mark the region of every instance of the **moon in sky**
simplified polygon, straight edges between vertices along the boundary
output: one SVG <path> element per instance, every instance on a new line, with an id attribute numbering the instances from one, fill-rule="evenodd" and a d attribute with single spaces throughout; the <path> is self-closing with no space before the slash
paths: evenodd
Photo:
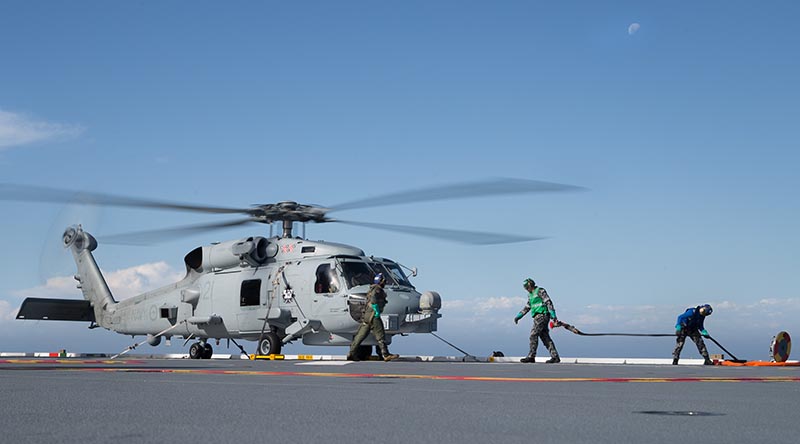
<path id="1" fill-rule="evenodd" d="M 633 35 L 635 33 L 640 29 L 640 24 L 638 23 L 633 23 L 629 25 L 628 29 L 628 33 L 629 35 Z"/>

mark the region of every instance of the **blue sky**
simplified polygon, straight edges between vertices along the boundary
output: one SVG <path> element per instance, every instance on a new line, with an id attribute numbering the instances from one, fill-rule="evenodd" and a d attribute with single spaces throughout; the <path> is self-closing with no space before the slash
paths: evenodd
<path id="1" fill-rule="evenodd" d="M 415 285 L 421 290 L 438 290 L 446 301 L 439 334 L 473 354 L 525 354 L 529 324 L 515 326 L 511 319 L 524 302 L 521 280 L 531 275 L 551 293 L 561 318 L 587 331 L 671 332 L 675 316 L 688 306 L 709 302 L 717 309 L 706 324 L 711 334 L 740 357 L 766 359 L 770 339 L 779 331 L 797 332 L 800 301 L 796 283 L 798 240 L 798 104 L 800 100 L 800 37 L 794 30 L 800 7 L 791 1 L 615 2 L 245 2 L 233 5 L 219 2 L 3 2 L 0 9 L 0 181 L 230 206 L 291 200 L 327 205 L 410 188 L 494 177 L 528 178 L 586 186 L 584 193 L 485 198 L 350 211 L 347 218 L 376 222 L 548 236 L 547 240 L 513 245 L 475 247 L 332 224 L 308 227 L 308 237 L 347 243 L 420 269 Z M 132 340 L 75 324 L 12 321 L 24 295 L 80 296 L 57 277 L 72 274 L 67 256 L 60 264 L 51 246 L 65 225 L 78 220 L 97 235 L 218 220 L 189 214 L 2 202 L 0 324 L 5 350 L 58 349 L 115 351 Z M 260 233 L 257 226 L 143 247 L 99 246 L 97 262 L 119 282 L 118 294 L 154 287 L 180 274 L 182 256 L 197 245 Z M 553 334 L 563 356 L 670 356 L 672 341 L 657 339 L 581 338 L 562 331 Z M 445 345 L 427 336 L 399 339 L 392 349 L 404 353 L 450 353 Z"/>

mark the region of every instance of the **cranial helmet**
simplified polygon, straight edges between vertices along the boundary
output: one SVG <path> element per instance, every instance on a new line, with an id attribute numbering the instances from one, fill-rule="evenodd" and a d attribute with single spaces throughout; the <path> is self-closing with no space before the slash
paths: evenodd
<path id="1" fill-rule="evenodd" d="M 529 287 L 533 288 L 535 287 L 535 283 L 533 279 L 531 278 L 526 278 L 523 283 L 523 288 L 527 288 Z"/>
<path id="2" fill-rule="evenodd" d="M 384 281 L 384 277 L 382 273 L 377 273 L 374 277 L 373 281 L 375 285 L 376 284 L 379 284 L 383 282 Z"/>
<path id="3" fill-rule="evenodd" d="M 699 311 L 700 314 L 704 316 L 708 316 L 708 315 L 712 314 L 713 310 L 711 306 L 708 304 L 703 304 L 705 305 L 700 306 Z"/>

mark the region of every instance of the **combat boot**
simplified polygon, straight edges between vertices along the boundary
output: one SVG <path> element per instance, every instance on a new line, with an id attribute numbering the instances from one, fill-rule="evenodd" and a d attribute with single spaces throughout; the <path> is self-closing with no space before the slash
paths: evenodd
<path id="1" fill-rule="evenodd" d="M 521 359 L 520 358 L 520 362 L 525 363 L 535 363 L 535 356 L 527 356 Z"/>
<path id="2" fill-rule="evenodd" d="M 360 360 L 356 355 L 352 354 L 348 354 L 346 357 L 346 360 L 349 361 L 360 361 Z"/>
<path id="3" fill-rule="evenodd" d="M 674 358 L 672 362 L 672 365 L 678 365 L 678 360 L 679 362 L 678 358 Z"/>
<path id="4" fill-rule="evenodd" d="M 386 353 L 384 354 L 383 355 L 383 360 L 386 362 L 399 358 L 399 355 L 397 354 Z"/>
<path id="5" fill-rule="evenodd" d="M 554 357 L 544 362 L 549 364 L 552 363 L 560 363 L 560 358 L 558 357 Z"/>
<path id="6" fill-rule="evenodd" d="M 705 358 L 703 365 L 714 365 L 714 362 L 708 358 Z"/>

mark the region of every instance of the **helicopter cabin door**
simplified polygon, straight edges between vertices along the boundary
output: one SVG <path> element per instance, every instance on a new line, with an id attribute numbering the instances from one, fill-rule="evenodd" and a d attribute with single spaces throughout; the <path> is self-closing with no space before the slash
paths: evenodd
<path id="1" fill-rule="evenodd" d="M 313 280 L 313 295 L 312 316 L 317 319 L 327 319 L 333 314 L 341 311 L 340 307 L 336 307 L 339 300 L 336 296 L 340 294 L 343 287 L 342 282 L 335 264 L 332 260 L 317 264 L 313 274 L 310 276 Z"/>
<path id="2" fill-rule="evenodd" d="M 238 291 L 238 304 L 237 311 L 238 329 L 240 333 L 253 332 L 260 331 L 263 325 L 263 320 L 259 320 L 259 316 L 263 319 L 264 314 L 263 307 L 266 297 L 266 283 L 262 279 L 255 277 L 242 279 Z"/>
<path id="3" fill-rule="evenodd" d="M 334 262 L 330 260 L 321 263 L 317 261 L 306 261 L 293 267 L 287 267 L 284 271 L 285 280 L 282 306 L 291 311 L 293 317 L 299 320 L 305 319 L 318 320 L 325 316 L 328 312 L 330 301 L 334 294 L 338 294 L 341 288 L 340 281 L 335 269 Z"/>

